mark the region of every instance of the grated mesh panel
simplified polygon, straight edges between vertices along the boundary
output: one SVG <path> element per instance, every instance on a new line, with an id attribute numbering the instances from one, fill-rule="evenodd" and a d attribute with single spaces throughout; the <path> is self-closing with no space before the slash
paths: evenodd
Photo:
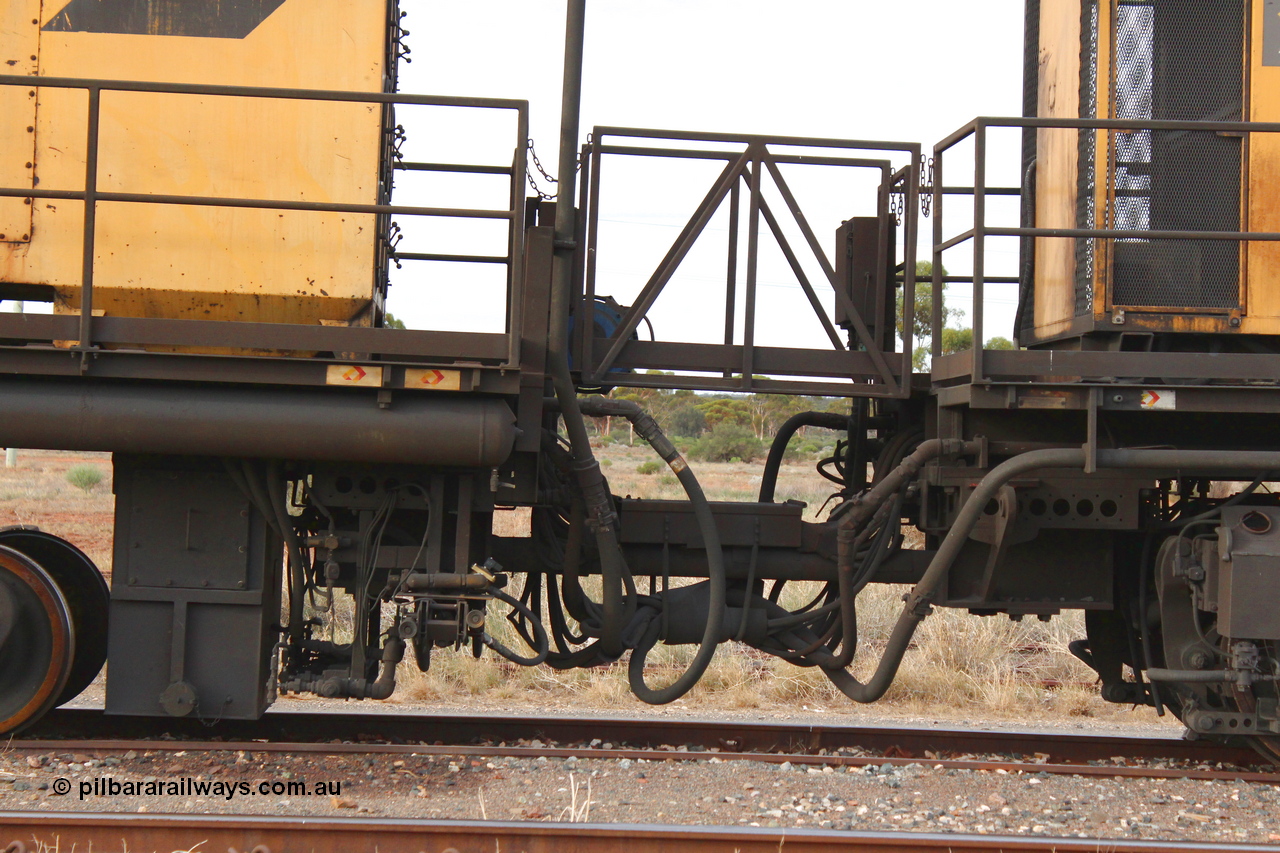
<path id="1" fill-rule="evenodd" d="M 1203 121 L 1242 120 L 1244 20 L 1244 0 L 1117 0 L 1114 18 L 1111 116 L 1119 119 Z M 1117 229 L 1239 231 L 1240 225 L 1241 140 L 1210 132 L 1146 131 L 1111 133 L 1110 225 Z M 1229 309 L 1239 305 L 1239 244 L 1229 241 L 1116 239 L 1112 254 L 1112 300 L 1115 305 L 1192 308 Z"/>

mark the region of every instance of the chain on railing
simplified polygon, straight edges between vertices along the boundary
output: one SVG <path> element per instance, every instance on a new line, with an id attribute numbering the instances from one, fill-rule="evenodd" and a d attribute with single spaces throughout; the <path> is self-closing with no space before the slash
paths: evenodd
<path id="1" fill-rule="evenodd" d="M 530 168 L 530 163 L 537 170 L 545 181 L 550 184 L 558 184 L 558 180 L 546 171 L 536 153 L 534 140 L 530 137 L 525 144 L 530 155 L 526 163 L 525 173 L 530 187 L 542 201 L 553 201 L 557 197 L 557 193 L 550 193 L 540 188 Z"/>

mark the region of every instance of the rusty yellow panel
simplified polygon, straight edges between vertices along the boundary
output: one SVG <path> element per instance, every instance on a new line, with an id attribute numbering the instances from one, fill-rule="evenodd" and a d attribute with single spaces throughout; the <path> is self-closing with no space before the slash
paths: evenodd
<path id="1" fill-rule="evenodd" d="M 0 167 L 0 187 L 18 189 L 33 187 L 36 134 L 36 99 L 34 90 L 25 86 L 0 86 Z M 0 9 L 0 70 L 9 75 L 36 75 L 38 64 L 41 0 L 8 0 Z M 31 199 L 0 197 L 0 242 L 13 244 L 26 243 L 30 238 L 32 219 Z M 7 251 L 21 251 L 16 245 Z"/>
<path id="2" fill-rule="evenodd" d="M 1081 69 L 1081 9 L 1079 0 L 1045 0 L 1040 7 L 1040 49 L 1038 115 L 1045 117 L 1078 118 L 1080 107 L 1079 89 Z M 1037 131 L 1036 201 L 1036 228 L 1076 228 L 1077 176 L 1079 161 L 1078 130 L 1042 128 Z M 1034 325 L 1037 337 L 1047 337 L 1065 330 L 1073 320 L 1075 309 L 1075 239 L 1036 238 Z"/>
<path id="3" fill-rule="evenodd" d="M 97 210 L 94 305 L 110 315 L 294 323 L 367 323 L 374 294 L 377 234 L 373 215 L 148 204 L 100 203 Z M 101 107 L 99 188 L 105 191 L 360 204 L 376 203 L 382 110 L 375 105 L 144 93 L 104 92 Z M 95 7 L 86 0 L 45 4 L 39 64 L 41 75 L 375 92 L 382 91 L 386 0 L 266 0 L 236 6 L 259 11 L 254 21 L 224 21 L 204 3 L 167 3 L 188 15 L 153 15 L 140 33 L 105 32 L 91 21 Z M 1 259 L 1 280 L 54 285 L 58 311 L 78 311 L 83 209 L 78 201 L 35 204 L 31 250 Z M 37 110 L 37 172 L 42 188 L 82 189 L 85 164 L 86 98 L 83 92 L 40 89 Z"/>
<path id="4" fill-rule="evenodd" d="M 1252 4 L 1252 53 L 1249 73 L 1248 120 L 1260 122 L 1280 122 L 1280 5 L 1262 0 Z M 1240 329 L 1243 333 L 1280 335 L 1280 244 L 1267 242 L 1249 244 L 1246 249 L 1245 313 Z M 1256 133 L 1249 138 L 1246 186 L 1246 228 L 1251 231 L 1280 232 L 1280 198 L 1274 190 L 1280 183 L 1280 135 Z"/>

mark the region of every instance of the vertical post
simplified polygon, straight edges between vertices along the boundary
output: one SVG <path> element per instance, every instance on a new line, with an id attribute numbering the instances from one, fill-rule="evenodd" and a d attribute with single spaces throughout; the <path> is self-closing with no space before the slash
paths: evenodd
<path id="1" fill-rule="evenodd" d="M 585 284 L 587 264 L 587 246 L 595 244 L 588 242 L 588 232 L 593 218 L 583 216 L 582 212 L 589 209 L 590 190 L 596 186 L 591 170 L 591 160 L 592 146 L 583 144 L 578 153 L 582 179 L 578 183 L 577 215 L 575 219 L 574 243 L 580 247 L 575 252 L 571 275 L 571 299 L 577 299 L 583 315 L 588 321 L 577 324 L 569 344 L 571 359 L 575 359 L 583 376 L 590 375 L 594 370 L 586 349 L 594 335 L 595 307 L 596 303 L 593 283 L 588 291 Z M 597 195 L 594 204 L 599 204 Z"/>
<path id="2" fill-rule="evenodd" d="M 983 330 L 985 259 L 986 135 L 987 127 L 980 119 L 976 124 L 975 137 L 974 234 L 973 319 L 973 351 L 972 378 L 975 383 L 981 381 L 984 375 L 983 354 L 984 334 Z"/>
<path id="3" fill-rule="evenodd" d="M 593 313 L 596 302 L 596 289 L 597 261 L 595 248 L 598 244 L 600 191 L 602 159 L 599 149 L 601 144 L 600 140 L 594 139 L 583 148 L 583 183 L 587 189 L 584 206 L 587 213 L 585 236 L 584 296 L 583 304 L 591 307 Z M 594 315 L 591 323 L 578 324 L 575 344 L 583 375 L 594 375 L 596 371 L 596 359 L 594 351 Z"/>
<path id="4" fill-rule="evenodd" d="M 585 30 L 585 0 L 568 0 L 560 132 L 550 308 L 549 346 L 550 368 L 557 381 L 556 395 L 560 402 L 563 417 L 574 447 L 574 455 L 582 460 L 591 459 L 589 441 L 577 402 L 569 368 L 569 317 L 571 308 L 576 226 L 575 196 L 583 49 Z"/>
<path id="5" fill-rule="evenodd" d="M 943 319 L 942 303 L 945 286 L 943 280 L 943 253 L 940 247 L 944 240 L 943 207 L 944 195 L 943 190 L 943 151 L 935 148 L 934 157 L 933 196 L 932 216 L 933 220 L 933 240 L 931 285 L 932 299 L 932 326 L 931 359 L 936 360 L 942 356 L 941 336 Z M 904 318 L 904 327 L 910 319 Z"/>
<path id="6" fill-rule="evenodd" d="M 556 281 L 569 284 L 576 226 L 575 196 L 580 114 L 586 0 L 569 0 L 566 35 L 557 180 L 557 203 L 555 223 L 555 260 L 557 268 Z"/>
<path id="7" fill-rule="evenodd" d="M 1026 0 L 1024 27 L 1023 117 L 1037 117 L 1039 110 L 1040 14 L 1040 0 Z M 1022 139 L 1020 223 L 1023 228 L 1035 227 L 1034 171 L 1038 153 L 1038 128 L 1022 127 Z M 1028 302 L 1033 289 L 1035 238 L 1023 236 L 1019 240 L 1019 283 L 1013 335 L 1015 349 L 1021 346 Z"/>
<path id="8" fill-rule="evenodd" d="M 739 223 L 740 215 L 740 181 L 736 177 L 730 195 L 730 202 L 725 312 L 724 344 L 727 348 L 733 345 L 735 329 L 736 295 Z M 723 373 L 724 378 L 730 378 L 732 371 L 728 370 Z"/>
<path id="9" fill-rule="evenodd" d="M 507 293 L 508 301 L 507 324 L 508 345 L 507 366 L 518 367 L 521 360 L 521 344 L 524 321 L 524 239 L 525 227 L 524 178 L 527 165 L 528 116 L 526 107 L 522 106 L 517 112 L 517 129 L 516 148 L 513 157 L 509 202 L 508 256 L 507 271 Z"/>
<path id="10" fill-rule="evenodd" d="M 904 223 L 904 337 L 904 370 L 900 392 L 903 397 L 909 397 L 912 384 L 911 361 L 915 344 L 913 323 L 907 321 L 908 317 L 914 318 L 914 305 L 917 291 L 916 266 L 920 208 L 920 185 L 923 157 L 918 145 L 912 151 L 911 167 L 904 189 L 905 202 Z"/>
<path id="11" fill-rule="evenodd" d="M 748 250 L 745 290 L 744 323 L 744 337 L 742 367 L 742 388 L 748 389 L 752 388 L 754 365 L 754 340 L 756 307 L 760 210 L 761 206 L 761 184 L 763 169 L 763 153 L 760 143 L 752 143 L 752 169 L 750 185 L 748 227 Z"/>
<path id="12" fill-rule="evenodd" d="M 12 468 L 16 466 L 17 462 L 17 448 L 10 447 L 5 449 L 5 468 Z M 21 301 L 15 301 L 11 310 L 12 313 L 21 314 L 24 312 L 24 303 Z"/>
<path id="13" fill-rule="evenodd" d="M 94 86 L 88 89 L 87 139 L 84 202 L 84 216 L 80 327 L 78 347 L 82 351 L 92 349 L 92 307 L 96 217 L 99 124 L 101 89 Z"/>

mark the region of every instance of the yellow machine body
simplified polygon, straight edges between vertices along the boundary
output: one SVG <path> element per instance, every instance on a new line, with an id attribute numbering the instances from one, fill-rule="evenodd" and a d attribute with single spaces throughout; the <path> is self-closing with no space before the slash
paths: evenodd
<path id="1" fill-rule="evenodd" d="M 312 324 L 370 324 L 377 289 L 378 230 L 374 215 L 170 204 L 99 201 L 96 214 L 93 309 L 109 316 Z M 107 90 L 101 96 L 98 191 L 353 204 L 376 204 L 383 129 L 382 106 L 371 104 Z M 79 30 L 75 17 L 85 1 L 11 0 L 0 14 L 0 42 L 9 72 L 51 77 L 373 92 L 384 90 L 387 0 L 288 0 L 251 4 L 261 17 L 230 36 L 216 28 L 192 36 L 164 15 L 165 3 L 141 4 L 149 18 Z M 84 90 L 37 87 L 0 87 L 6 117 L 21 112 L 28 120 L 0 123 L 0 179 L 5 186 L 77 191 L 85 189 L 88 97 Z M 0 199 L 0 296 L 9 284 L 50 286 L 56 313 L 80 311 L 84 207 L 80 200 Z"/>
<path id="2" fill-rule="evenodd" d="M 1258 0 L 1157 0 L 1147 7 L 1107 0 L 1042 0 L 1037 112 L 1041 117 L 1280 122 L 1280 22 L 1273 4 Z M 1035 174 L 1035 226 L 1041 228 L 1280 232 L 1280 199 L 1273 190 L 1280 178 L 1280 134 L 1144 132 L 1039 128 Z M 1186 332 L 1280 335 L 1280 245 L 1269 242 L 1063 238 L 1037 237 L 1035 241 L 1034 317 L 1023 343 L 1036 343 L 1093 331 Z M 1188 32 L 1203 32 L 1203 38 L 1187 38 Z"/>

